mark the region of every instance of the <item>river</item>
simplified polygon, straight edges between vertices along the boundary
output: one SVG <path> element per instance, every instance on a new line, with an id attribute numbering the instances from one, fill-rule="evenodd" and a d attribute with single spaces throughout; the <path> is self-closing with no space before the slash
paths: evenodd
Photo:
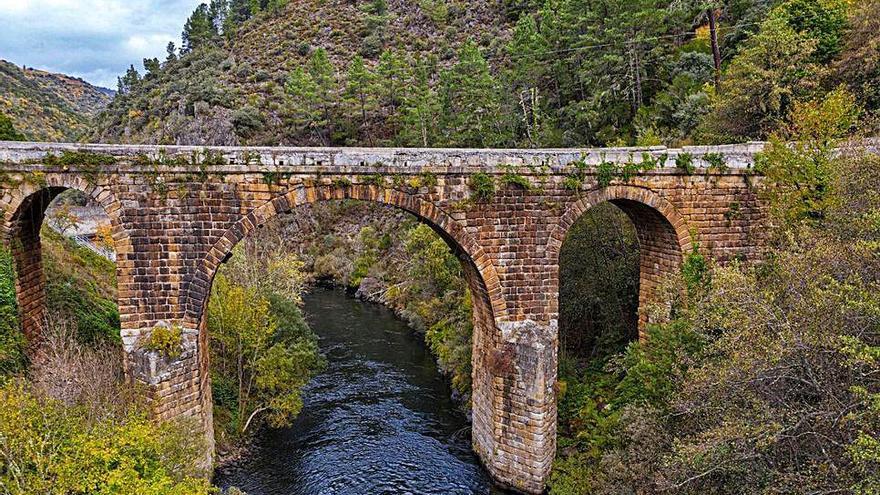
<path id="1" fill-rule="evenodd" d="M 290 428 L 260 432 L 248 460 L 217 473 L 214 482 L 221 487 L 237 486 L 251 495 L 386 494 L 500 494 L 470 448 L 470 424 L 450 397 L 451 391 L 422 340 L 388 310 L 380 306 L 361 302 L 338 290 L 318 288 L 306 296 L 304 310 L 328 360 L 328 369 L 305 388 L 303 410 Z"/>

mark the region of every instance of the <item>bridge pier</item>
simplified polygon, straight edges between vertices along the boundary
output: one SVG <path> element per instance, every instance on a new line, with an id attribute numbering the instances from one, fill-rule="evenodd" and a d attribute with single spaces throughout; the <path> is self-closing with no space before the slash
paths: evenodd
<path id="1" fill-rule="evenodd" d="M 501 340 L 494 349 L 475 355 L 475 380 L 473 411 L 473 442 L 475 451 L 480 456 L 489 472 L 498 483 L 524 493 L 541 493 L 549 476 L 556 449 L 556 403 L 555 388 L 557 369 L 557 324 L 542 325 L 530 321 L 500 322 Z M 477 396 L 477 382 L 482 393 Z"/>

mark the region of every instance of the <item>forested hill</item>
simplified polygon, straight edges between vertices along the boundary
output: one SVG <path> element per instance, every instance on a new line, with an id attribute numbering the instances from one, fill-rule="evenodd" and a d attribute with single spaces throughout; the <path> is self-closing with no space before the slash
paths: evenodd
<path id="1" fill-rule="evenodd" d="M 21 67 L 0 59 L 0 115 L 6 114 L 23 139 L 39 141 L 75 141 L 90 129 L 90 121 L 93 116 L 108 105 L 112 98 L 112 91 L 94 86 L 80 79 L 65 75 Z"/>
<path id="2" fill-rule="evenodd" d="M 145 70 L 132 69 L 120 80 L 120 92 L 89 138 L 96 141 L 172 144 L 351 145 L 526 147 L 679 144 L 742 141 L 767 138 L 784 127 L 793 105 L 814 100 L 840 87 L 858 99 L 868 117 L 880 106 L 880 97 L 869 83 L 880 76 L 880 62 L 877 58 L 879 3 L 871 0 L 734 0 L 706 2 L 691 0 L 472 0 L 303 0 L 215 0 L 196 9 L 185 25 L 181 50 L 169 45 L 167 61 L 145 60 Z"/>

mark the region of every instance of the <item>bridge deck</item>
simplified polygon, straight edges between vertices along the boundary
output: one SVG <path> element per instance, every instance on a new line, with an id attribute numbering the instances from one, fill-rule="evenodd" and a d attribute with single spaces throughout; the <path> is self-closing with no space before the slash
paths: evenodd
<path id="1" fill-rule="evenodd" d="M 290 173 L 310 173 L 318 169 L 343 173 L 359 173 L 379 171 L 416 172 L 423 168 L 442 169 L 447 173 L 482 171 L 492 173 L 502 172 L 512 167 L 527 169 L 547 166 L 552 173 L 570 172 L 570 165 L 579 162 L 594 167 L 605 161 L 616 164 L 640 163 L 648 157 L 655 161 L 665 157 L 665 165 L 654 172 L 676 172 L 676 158 L 686 154 L 691 156 L 696 169 L 707 168 L 712 164 L 705 157 L 722 156 L 727 170 L 734 172 L 752 167 L 755 155 L 764 149 L 765 143 L 758 142 L 743 144 L 712 146 L 689 146 L 681 148 L 651 147 L 562 149 L 430 149 L 406 148 L 308 148 L 286 147 L 214 147 L 11 142 L 0 142 L 0 167 L 10 170 L 28 170 L 42 163 L 49 154 L 59 156 L 66 152 L 90 152 L 113 157 L 116 161 L 112 167 L 120 172 L 138 172 L 138 160 L 148 159 L 162 164 L 165 171 L 186 170 L 196 156 L 200 164 L 210 155 L 210 171 L 234 173 L 263 172 L 268 167 Z M 181 158 L 187 160 L 187 164 L 179 164 Z"/>

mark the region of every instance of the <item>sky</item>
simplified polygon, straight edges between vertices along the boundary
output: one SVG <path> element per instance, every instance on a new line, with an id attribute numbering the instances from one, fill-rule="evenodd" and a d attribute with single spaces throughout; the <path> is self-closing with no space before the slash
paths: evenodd
<path id="1" fill-rule="evenodd" d="M 16 64 L 76 76 L 96 85 L 116 89 L 117 76 L 122 75 L 132 63 L 143 74 L 143 59 L 155 57 L 165 60 L 167 42 L 172 41 L 179 47 L 182 28 L 188 17 L 202 0 L 0 0 L 0 58 Z"/>

